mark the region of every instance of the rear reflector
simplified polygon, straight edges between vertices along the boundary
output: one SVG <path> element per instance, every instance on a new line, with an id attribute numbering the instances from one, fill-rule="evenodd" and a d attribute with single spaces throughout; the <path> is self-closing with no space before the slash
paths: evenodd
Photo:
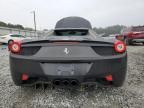
<path id="1" fill-rule="evenodd" d="M 22 73 L 22 78 L 20 78 L 24 81 L 28 80 L 28 75 L 24 73 L 23 75 Z"/>
<path id="2" fill-rule="evenodd" d="M 107 81 L 113 81 L 112 75 L 109 75 L 105 77 Z"/>

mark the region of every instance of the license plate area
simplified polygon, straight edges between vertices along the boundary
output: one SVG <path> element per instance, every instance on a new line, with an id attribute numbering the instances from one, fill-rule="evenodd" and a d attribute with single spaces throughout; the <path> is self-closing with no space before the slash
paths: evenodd
<path id="1" fill-rule="evenodd" d="M 79 76 L 84 75 L 88 73 L 92 65 L 90 62 L 90 64 L 88 63 L 41 63 L 41 66 L 43 70 L 44 74 L 54 76 Z"/>
<path id="2" fill-rule="evenodd" d="M 57 73 L 58 75 L 62 75 L 63 77 L 63 75 L 68 76 L 74 75 L 75 69 L 75 68 L 74 64 L 58 64 L 57 67 Z"/>

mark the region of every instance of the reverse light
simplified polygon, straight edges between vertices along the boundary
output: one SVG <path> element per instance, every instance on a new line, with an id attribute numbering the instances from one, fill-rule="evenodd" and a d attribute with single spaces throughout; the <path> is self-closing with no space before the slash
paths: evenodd
<path id="1" fill-rule="evenodd" d="M 126 44 L 122 41 L 116 41 L 114 44 L 114 48 L 116 52 L 121 53 L 123 53 L 126 49 Z"/>
<path id="2" fill-rule="evenodd" d="M 21 43 L 19 42 L 12 42 L 9 46 L 9 50 L 13 53 L 19 53 L 21 49 Z"/>

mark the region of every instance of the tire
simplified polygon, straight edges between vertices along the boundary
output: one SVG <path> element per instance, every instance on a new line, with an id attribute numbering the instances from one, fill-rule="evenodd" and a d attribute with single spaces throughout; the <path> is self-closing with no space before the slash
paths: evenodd
<path id="1" fill-rule="evenodd" d="M 144 41 L 143 44 L 144 46 Z"/>
<path id="2" fill-rule="evenodd" d="M 13 42 L 13 40 L 9 40 L 8 43 L 8 45 Z"/>

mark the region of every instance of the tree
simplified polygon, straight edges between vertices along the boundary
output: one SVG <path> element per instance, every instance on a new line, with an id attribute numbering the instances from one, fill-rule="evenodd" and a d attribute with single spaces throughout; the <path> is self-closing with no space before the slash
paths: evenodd
<path id="1" fill-rule="evenodd" d="M 99 34 L 105 33 L 105 35 L 116 34 L 120 34 L 121 30 L 126 26 L 120 25 L 112 25 L 114 26 L 110 26 L 105 28 L 98 28 L 94 27 L 93 30 L 94 30 Z"/>
<path id="2" fill-rule="evenodd" d="M 25 28 L 21 25 L 18 24 L 13 26 L 15 26 L 15 28 L 19 29 L 23 29 Z"/>
<path id="3" fill-rule="evenodd" d="M 7 27 L 11 28 L 15 28 L 15 26 L 13 24 L 9 23 L 8 22 Z"/>
<path id="4" fill-rule="evenodd" d="M 1 21 L 0 22 L 0 26 L 5 27 L 7 27 L 7 24 Z"/>
<path id="5" fill-rule="evenodd" d="M 23 29 L 31 31 L 35 29 L 28 27 L 26 27 Z"/>
<path id="6" fill-rule="evenodd" d="M 24 27 L 22 25 L 18 24 L 15 25 L 10 23 L 7 24 L 7 23 L 0 21 L 0 26 L 2 27 L 6 27 L 19 29 L 24 29 Z"/>

